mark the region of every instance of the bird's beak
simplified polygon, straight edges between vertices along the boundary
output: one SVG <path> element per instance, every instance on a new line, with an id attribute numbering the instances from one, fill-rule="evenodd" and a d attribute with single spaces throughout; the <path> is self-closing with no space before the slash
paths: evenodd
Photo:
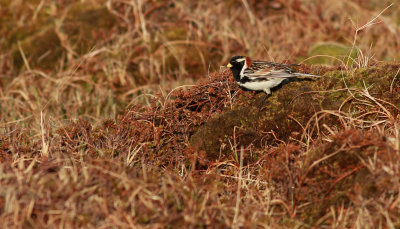
<path id="1" fill-rule="evenodd" d="M 230 63 L 227 63 L 229 64 L 225 67 L 230 68 L 234 66 Z"/>

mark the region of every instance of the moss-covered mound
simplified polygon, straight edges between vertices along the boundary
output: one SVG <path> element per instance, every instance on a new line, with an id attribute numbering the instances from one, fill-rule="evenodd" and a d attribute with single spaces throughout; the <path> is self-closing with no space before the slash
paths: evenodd
<path id="1" fill-rule="evenodd" d="M 341 111 L 343 115 L 356 117 L 360 108 L 367 109 L 358 101 L 369 94 L 373 98 L 385 98 L 385 101 L 394 104 L 400 104 L 400 95 L 397 90 L 400 82 L 395 76 L 400 66 L 387 64 L 362 69 L 352 72 L 341 70 L 330 71 L 323 74 L 321 79 L 314 81 L 291 82 L 273 93 L 261 110 L 257 107 L 257 103 L 265 95 L 261 93 L 251 98 L 242 96 L 233 108 L 217 115 L 196 130 L 191 139 L 191 144 L 201 150 L 205 150 L 210 157 L 217 158 L 221 150 L 221 143 L 228 144 L 230 140 L 234 140 L 235 144 L 246 147 L 252 144 L 259 147 L 270 144 L 278 139 L 284 141 L 291 139 L 300 139 L 299 133 L 306 129 L 316 134 L 310 125 L 315 125 L 311 117 L 314 116 L 319 126 L 336 124 L 333 128 L 342 128 L 340 120 L 335 120 L 325 115 L 321 117 L 314 114 L 332 111 Z M 396 107 L 391 105 L 390 112 L 397 112 Z M 374 116 L 373 112 L 366 116 Z M 225 152 L 232 151 L 228 147 Z"/>

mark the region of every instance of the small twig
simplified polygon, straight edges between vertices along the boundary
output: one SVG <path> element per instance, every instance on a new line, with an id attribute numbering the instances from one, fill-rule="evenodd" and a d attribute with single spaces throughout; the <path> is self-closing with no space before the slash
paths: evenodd
<path id="1" fill-rule="evenodd" d="M 339 177 L 337 180 L 336 179 L 326 193 L 327 194 L 329 194 L 333 189 L 336 185 L 337 184 L 341 181 L 355 172 L 361 168 L 364 167 L 364 164 L 361 165 L 355 168 L 350 171 L 346 172 L 343 176 Z"/>
<path id="2" fill-rule="evenodd" d="M 301 187 L 304 181 L 308 174 L 311 170 L 313 168 L 321 162 L 330 158 L 341 152 L 344 148 L 344 146 L 343 146 L 334 152 L 318 160 L 313 162 L 311 166 L 309 167 L 305 173 L 301 178 L 299 183 L 299 187 Z"/>
<path id="3" fill-rule="evenodd" d="M 394 82 L 400 71 L 400 67 L 393 78 L 393 80 L 391 82 L 390 89 L 390 93 L 394 92 L 393 91 L 393 86 Z"/>
<path id="4" fill-rule="evenodd" d="M 40 113 L 40 125 L 41 129 L 42 145 L 42 156 L 47 157 L 49 156 L 48 152 L 49 146 L 47 142 L 45 140 L 44 122 L 43 112 L 42 110 Z"/>
<path id="5" fill-rule="evenodd" d="M 19 41 L 17 42 L 18 48 L 19 50 L 24 63 L 24 64 L 29 72 L 33 71 L 32 70 L 30 67 L 29 63 L 24 52 L 20 42 Z"/>
<path id="6" fill-rule="evenodd" d="M 244 150 L 242 145 L 240 153 L 240 159 L 239 176 L 238 185 L 236 202 L 235 209 L 235 213 L 234 218 L 232 224 L 232 228 L 238 228 L 237 223 L 239 213 L 239 209 L 241 197 L 242 176 L 243 160 L 243 156 Z"/>

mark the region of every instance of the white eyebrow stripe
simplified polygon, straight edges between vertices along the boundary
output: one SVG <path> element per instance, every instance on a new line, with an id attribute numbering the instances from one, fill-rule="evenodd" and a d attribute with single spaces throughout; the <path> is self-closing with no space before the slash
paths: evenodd
<path id="1" fill-rule="evenodd" d="M 242 59 L 237 59 L 236 62 L 242 62 L 246 60 L 245 58 L 240 58 Z"/>

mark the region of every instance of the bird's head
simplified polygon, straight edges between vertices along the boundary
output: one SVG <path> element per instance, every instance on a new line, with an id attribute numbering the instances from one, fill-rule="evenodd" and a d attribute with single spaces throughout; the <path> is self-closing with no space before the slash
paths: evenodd
<path id="1" fill-rule="evenodd" d="M 241 56 L 236 56 L 232 58 L 231 58 L 227 66 L 225 66 L 229 68 L 233 71 L 240 71 L 244 68 L 242 67 L 249 67 L 251 64 L 251 59 L 249 57 Z"/>

